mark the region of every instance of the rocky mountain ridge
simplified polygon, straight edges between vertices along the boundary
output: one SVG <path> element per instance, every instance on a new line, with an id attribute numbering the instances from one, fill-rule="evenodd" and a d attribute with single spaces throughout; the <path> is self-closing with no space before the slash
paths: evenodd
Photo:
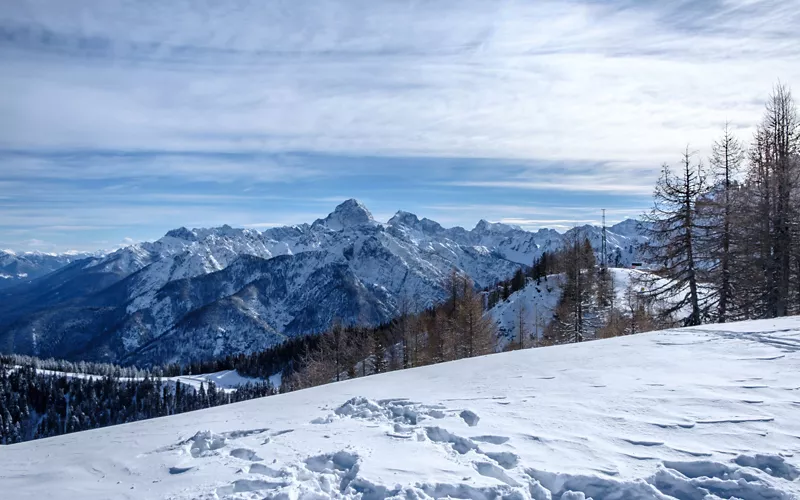
<path id="1" fill-rule="evenodd" d="M 547 228 L 531 233 L 515 226 L 480 221 L 474 229 L 446 228 L 432 220 L 401 211 L 384 224 L 376 221 L 366 207 L 356 200 L 346 200 L 327 216 L 310 224 L 273 228 L 262 232 L 229 227 L 172 230 L 157 241 L 136 244 L 107 255 L 80 259 L 36 280 L 0 292 L 0 351 L 34 355 L 143 364 L 199 359 L 237 352 L 249 352 L 271 346 L 285 338 L 324 330 L 335 320 L 376 324 L 393 318 L 401 298 L 411 299 L 417 308 L 430 305 L 443 298 L 442 278 L 454 267 L 470 275 L 478 287 L 485 287 L 507 277 L 546 250 L 556 250 L 577 230 L 600 249 L 601 228 L 587 226 L 562 234 Z M 636 258 L 635 248 L 643 239 L 623 222 L 618 233 L 608 228 L 609 262 L 626 265 Z"/>

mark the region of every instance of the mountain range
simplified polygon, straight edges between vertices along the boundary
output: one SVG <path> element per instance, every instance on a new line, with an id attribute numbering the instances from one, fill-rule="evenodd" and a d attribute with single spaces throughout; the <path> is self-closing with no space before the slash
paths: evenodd
<path id="1" fill-rule="evenodd" d="M 0 250 L 0 289 L 11 287 L 43 276 L 60 268 L 74 261 L 93 256 L 102 255 L 102 252 L 93 253 L 79 252 L 71 252 L 60 254 L 37 252 L 15 252 L 11 250 Z"/>
<path id="2" fill-rule="evenodd" d="M 578 230 L 599 252 L 603 230 L 595 226 L 576 227 L 563 234 L 549 228 L 532 232 L 510 225 L 480 221 L 474 229 L 445 228 L 436 222 L 401 210 L 386 223 L 378 223 L 364 205 L 352 198 L 339 205 L 326 217 L 309 224 L 272 228 L 263 232 L 226 226 L 204 229 L 175 228 L 157 241 L 135 244 L 106 255 L 64 260 L 55 271 L 43 265 L 37 278 L 0 290 L 0 352 L 143 365 L 204 359 L 227 354 L 264 349 L 288 337 L 326 330 L 333 322 L 378 324 L 396 316 L 400 301 L 407 298 L 419 309 L 443 298 L 442 280 L 453 267 L 466 273 L 482 288 L 508 277 L 546 251 L 556 250 Z M 609 262 L 623 266 L 637 260 L 636 247 L 644 240 L 635 221 L 628 220 L 607 229 Z"/>

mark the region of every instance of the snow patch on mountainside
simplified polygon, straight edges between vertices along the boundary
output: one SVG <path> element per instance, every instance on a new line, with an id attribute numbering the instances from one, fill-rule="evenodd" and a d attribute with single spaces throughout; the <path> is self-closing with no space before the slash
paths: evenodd
<path id="1" fill-rule="evenodd" d="M 502 350 L 509 344 L 518 340 L 519 324 L 521 315 L 525 331 L 532 337 L 524 340 L 529 344 L 531 339 L 535 336 L 541 337 L 553 318 L 553 314 L 561 298 L 563 275 L 553 275 L 537 283 L 533 280 L 529 280 L 525 287 L 510 295 L 507 300 L 501 301 L 492 308 L 489 312 L 498 325 L 498 339 L 497 350 Z"/>
<path id="2" fill-rule="evenodd" d="M 17 499 L 49 498 L 226 499 L 302 498 L 379 499 L 389 498 L 550 499 L 797 499 L 800 490 L 800 317 L 663 331 L 578 344 L 511 352 L 379 375 L 191 413 L 0 447 L 0 488 Z"/>

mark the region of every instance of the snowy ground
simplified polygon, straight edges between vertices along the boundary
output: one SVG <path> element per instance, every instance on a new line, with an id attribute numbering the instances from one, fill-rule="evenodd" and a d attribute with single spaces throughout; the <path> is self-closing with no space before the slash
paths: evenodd
<path id="1" fill-rule="evenodd" d="M 394 498 L 545 499 L 655 499 L 706 500 L 719 498 L 766 499 L 800 499 L 800 317 L 643 334 L 581 344 L 511 352 L 367 378 L 175 416 L 4 447 L 0 447 L 0 491 L 5 499 L 199 498 L 261 499 Z"/>
<path id="2" fill-rule="evenodd" d="M 236 370 L 223 370 L 218 372 L 190 375 L 183 375 L 163 378 L 163 382 L 171 382 L 180 381 L 180 383 L 191 387 L 198 390 L 203 383 L 207 387 L 209 382 L 213 381 L 218 389 L 228 392 L 233 392 L 239 387 L 250 383 L 254 384 L 264 382 L 264 379 L 248 377 L 240 375 Z M 45 375 L 64 376 L 68 378 L 96 379 L 104 377 L 102 375 L 66 372 L 43 369 L 39 368 L 37 372 Z M 269 381 L 274 387 L 279 388 L 281 381 L 281 375 L 279 373 L 269 377 Z M 141 380 L 141 378 L 121 377 L 117 380 L 123 381 L 132 380 Z"/>
<path id="3" fill-rule="evenodd" d="M 198 390 L 203 382 L 207 388 L 209 381 L 213 381 L 217 388 L 227 391 L 233 391 L 240 386 L 250 383 L 260 383 L 265 381 L 263 379 L 247 377 L 241 375 L 235 370 L 224 370 L 218 372 L 194 375 L 185 375 L 167 378 L 168 381 L 179 381 L 183 384 L 187 384 Z M 279 382 L 279 378 L 277 379 L 274 376 L 269 379 L 273 384 L 276 380 Z"/>

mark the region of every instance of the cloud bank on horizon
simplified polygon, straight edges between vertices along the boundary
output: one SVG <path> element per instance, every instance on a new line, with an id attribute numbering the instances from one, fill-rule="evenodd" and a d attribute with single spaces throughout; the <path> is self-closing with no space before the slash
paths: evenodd
<path id="1" fill-rule="evenodd" d="M 705 154 L 726 120 L 747 141 L 774 82 L 800 83 L 800 0 L 728 0 L 662 2 L 646 0 L 540 2 L 463 0 L 399 1 L 322 0 L 310 3 L 288 1 L 172 2 L 113 0 L 10 0 L 0 16 L 0 248 L 56 250 L 106 248 L 124 241 L 155 238 L 171 227 L 227 224 L 256 227 L 305 222 L 324 215 L 339 201 L 353 196 L 364 201 L 380 220 L 403 208 L 450 225 L 472 226 L 480 218 L 520 223 L 528 227 L 562 227 L 599 219 L 600 208 L 607 208 L 613 221 L 646 209 L 660 163 L 674 161 L 686 143 Z"/>

